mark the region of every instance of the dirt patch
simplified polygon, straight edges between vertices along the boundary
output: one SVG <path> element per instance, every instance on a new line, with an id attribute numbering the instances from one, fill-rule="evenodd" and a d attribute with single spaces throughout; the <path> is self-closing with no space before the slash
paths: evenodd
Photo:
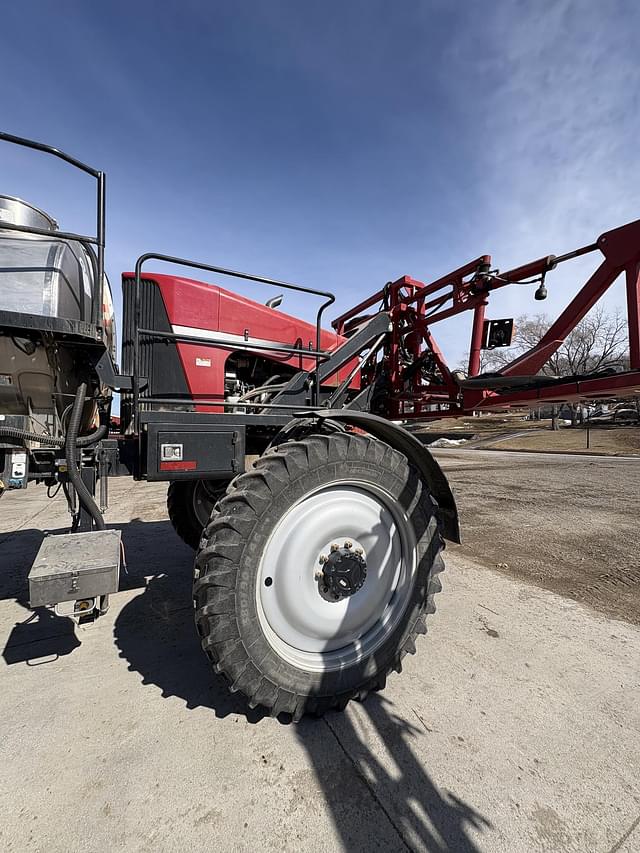
<path id="1" fill-rule="evenodd" d="M 550 425 L 550 420 L 533 421 L 525 419 L 522 413 L 502 413 L 498 415 L 484 415 L 477 417 L 465 417 L 455 418 L 449 417 L 431 421 L 425 426 L 418 427 L 415 431 L 420 433 L 427 432 L 472 432 L 476 434 L 500 434 L 510 431 L 518 431 L 543 428 Z"/>
<path id="2" fill-rule="evenodd" d="M 487 451 L 465 450 L 439 457 L 454 490 L 461 519 L 463 546 L 458 546 L 463 554 L 493 569 L 528 581 L 574 599 L 612 616 L 640 624 L 640 539 L 638 486 L 640 479 L 640 463 L 582 457 L 575 460 L 535 454 L 518 456 Z"/>
<path id="3" fill-rule="evenodd" d="M 511 438 L 499 439 L 491 446 L 506 450 L 549 451 L 576 453 L 599 453 L 607 455 L 640 455 L 640 429 L 636 427 L 607 427 L 599 426 L 587 430 L 583 428 L 567 428 L 555 431 L 548 429 L 518 435 Z"/>
<path id="4" fill-rule="evenodd" d="M 551 430 L 551 420 L 525 420 L 521 414 L 502 414 L 488 416 L 461 418 L 443 418 L 415 429 L 416 434 L 421 435 L 432 433 L 454 435 L 459 432 L 474 435 L 468 446 L 497 447 L 505 450 L 544 451 L 575 453 L 591 453 L 607 455 L 640 455 L 640 428 L 636 425 L 623 425 L 604 423 L 591 423 L 588 430 L 585 426 L 564 426 L 557 430 Z"/>

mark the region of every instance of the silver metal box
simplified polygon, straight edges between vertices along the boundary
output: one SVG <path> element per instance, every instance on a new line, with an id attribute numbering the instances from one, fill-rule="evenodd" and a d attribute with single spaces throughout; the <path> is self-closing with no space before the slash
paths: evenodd
<path id="1" fill-rule="evenodd" d="M 30 607 L 54 605 L 60 602 L 91 598 L 114 593 L 118 590 L 121 543 L 121 533 L 117 530 L 107 530 L 72 534 L 48 536 L 43 540 L 29 575 Z"/>

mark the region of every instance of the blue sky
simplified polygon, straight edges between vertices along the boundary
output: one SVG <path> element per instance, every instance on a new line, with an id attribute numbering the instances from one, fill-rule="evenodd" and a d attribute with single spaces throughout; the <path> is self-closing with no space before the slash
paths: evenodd
<path id="1" fill-rule="evenodd" d="M 630 0 L 509 2 L 277 2 L 68 2 L 4 4 L 0 34 L 4 80 L 0 121 L 4 130 L 49 142 L 105 170 L 108 177 L 107 267 L 119 306 L 119 276 L 143 251 L 162 251 L 333 290 L 341 310 L 403 273 L 427 281 L 486 251 L 502 269 L 550 253 L 560 253 L 593 240 L 602 231 L 640 216 L 638 4 Z M 18 195 L 50 211 L 68 230 L 86 230 L 92 221 L 92 182 L 45 156 L 19 151 L 0 145 L 0 192 Z M 556 314 L 594 263 L 586 260 L 551 275 L 545 311 Z M 509 289 L 492 301 L 491 317 L 539 311 L 532 289 Z M 466 319 L 442 326 L 442 346 L 455 364 L 467 347 Z M 288 296 L 282 308 L 311 318 L 313 305 Z M 610 306 L 625 304 L 619 284 L 607 299 Z M 248 287 L 258 299 L 269 295 Z"/>

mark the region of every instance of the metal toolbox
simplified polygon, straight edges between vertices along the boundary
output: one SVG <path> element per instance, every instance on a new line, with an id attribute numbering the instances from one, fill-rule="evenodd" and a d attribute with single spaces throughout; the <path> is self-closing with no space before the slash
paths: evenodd
<path id="1" fill-rule="evenodd" d="M 200 412 L 193 418 L 182 423 L 171 419 L 169 413 L 149 413 L 148 419 L 147 456 L 147 477 L 148 481 L 205 478 L 230 478 L 244 470 L 245 442 L 245 425 L 232 422 L 223 423 L 199 422 L 203 416 Z M 153 419 L 156 415 L 162 420 Z"/>
<path id="2" fill-rule="evenodd" d="M 116 592 L 118 588 L 121 547 L 121 532 L 117 530 L 106 530 L 45 537 L 41 545 L 29 575 L 30 607 L 55 605 L 61 602 L 92 598 Z"/>

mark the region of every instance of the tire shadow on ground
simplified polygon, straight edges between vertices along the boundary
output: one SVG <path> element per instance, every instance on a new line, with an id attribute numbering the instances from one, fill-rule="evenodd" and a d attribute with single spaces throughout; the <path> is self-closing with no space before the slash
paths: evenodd
<path id="1" fill-rule="evenodd" d="M 293 729 L 317 780 L 318 808 L 329 814 L 344 846 L 348 851 L 409 850 L 479 852 L 470 834 L 492 828 L 487 819 L 453 793 L 439 788 L 425 769 L 428 734 L 398 714 L 392 701 L 379 692 L 344 713 L 331 712 L 321 720 L 306 718 Z M 195 630 L 191 593 L 193 552 L 179 540 L 169 522 L 146 522 L 135 520 L 125 525 L 112 525 L 122 530 L 127 564 L 121 575 L 121 590 L 143 590 L 120 608 L 113 625 L 115 643 L 129 670 L 139 676 L 143 685 L 155 685 L 165 697 L 178 697 L 190 708 L 209 707 L 219 719 L 235 714 L 254 724 L 264 719 L 265 711 L 250 708 L 239 694 L 230 693 L 226 681 L 213 673 Z M 71 654 L 79 645 L 71 621 L 46 611 L 30 616 L 16 626 L 4 652 L 6 663 L 29 663 L 28 656 L 46 651 L 54 655 Z M 27 599 L 27 575 L 42 538 L 41 531 L 27 530 L 12 534 L 12 553 L 18 557 L 13 574 L 3 579 L 2 597 Z M 385 752 L 392 756 L 392 762 L 380 760 Z M 114 610 L 118 608 L 118 598 L 113 596 Z"/>
<path id="2" fill-rule="evenodd" d="M 214 673 L 201 647 L 194 620 L 192 599 L 193 551 L 181 542 L 168 521 L 150 523 L 136 520 L 122 527 L 127 564 L 127 568 L 121 579 L 121 589 L 144 589 L 142 593 L 131 600 L 119 611 L 114 623 L 114 639 L 121 657 L 126 660 L 129 670 L 139 674 L 144 685 L 153 684 L 161 689 L 163 697 L 175 696 L 182 699 L 188 708 L 209 707 L 220 717 L 236 714 L 246 717 L 249 722 L 256 722 L 264 717 L 264 711 L 250 709 L 240 695 L 230 693 L 226 681 Z"/>
<path id="3" fill-rule="evenodd" d="M 127 523 L 108 524 L 107 529 L 121 530 L 124 559 L 121 565 L 119 590 L 127 590 L 145 586 L 148 577 L 158 574 L 185 574 L 190 577 L 193 554 L 177 537 L 168 521 L 147 523 L 136 518 Z M 67 526 L 45 530 L 32 528 L 22 529 L 0 535 L 0 545 L 2 556 L 2 570 L 0 574 L 0 600 L 14 599 L 27 608 L 29 598 L 28 577 L 39 549 L 45 537 L 68 534 L 71 529 Z"/>
<path id="4" fill-rule="evenodd" d="M 322 719 L 305 718 L 292 729 L 307 755 L 321 794 L 317 807 L 329 813 L 344 845 L 349 851 L 396 850 L 458 851 L 462 853 L 480 853 L 470 833 L 491 830 L 491 822 L 452 792 L 439 789 L 426 770 L 424 753 L 428 748 L 428 733 L 399 715 L 392 701 L 378 692 L 346 713 L 332 712 Z M 179 697 L 189 708 L 208 707 L 220 718 L 235 714 L 254 724 L 263 720 L 267 712 L 251 709 L 240 695 L 230 693 L 225 679 L 215 675 L 201 647 L 194 623 L 191 594 L 193 554 L 175 535 L 168 522 L 150 523 L 138 522 L 125 532 L 128 540 L 137 544 L 128 548 L 128 581 L 134 589 L 144 584 L 144 591 L 123 607 L 114 623 L 115 642 L 130 670 L 139 674 L 143 684 L 159 687 L 164 697 Z M 392 769 L 382 763 L 379 756 L 386 751 L 393 756 Z M 161 573 L 148 576 L 153 567 L 164 569 Z M 290 720 L 285 716 L 278 721 L 286 725 Z M 376 740 L 385 746 L 377 751 Z"/>
<path id="5" fill-rule="evenodd" d="M 0 573 L 0 600 L 14 599 L 24 606 L 28 608 L 28 576 L 41 544 L 46 534 L 43 530 L 29 528 L 6 533 L 0 535 L 0 552 L 2 556 L 2 569 Z M 53 534 L 68 532 L 68 527 L 50 531 Z"/>

